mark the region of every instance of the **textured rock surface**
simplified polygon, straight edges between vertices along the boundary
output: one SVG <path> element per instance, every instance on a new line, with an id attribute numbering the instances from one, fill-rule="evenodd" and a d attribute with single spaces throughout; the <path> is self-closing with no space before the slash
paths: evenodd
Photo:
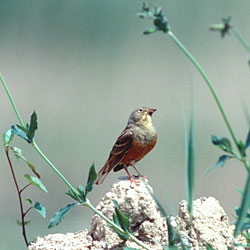
<path id="1" fill-rule="evenodd" d="M 104 197 L 101 200 L 97 207 L 105 216 L 112 220 L 112 216 L 114 211 L 113 199 L 117 201 L 122 212 L 130 215 L 131 228 L 137 238 L 154 249 L 161 249 L 158 243 L 167 244 L 168 237 L 166 221 L 161 215 L 154 201 L 142 182 L 140 186 L 132 185 L 127 178 L 122 178 L 119 182 L 114 184 L 110 191 L 106 193 Z M 102 241 L 107 243 L 109 249 L 121 249 L 122 246 L 131 246 L 132 243 L 128 241 L 126 242 L 122 241 L 113 230 L 102 225 L 107 224 L 98 216 L 94 214 L 90 234 L 95 241 Z"/>
<path id="2" fill-rule="evenodd" d="M 28 249 L 31 250 L 67 250 L 89 250 L 92 245 L 92 240 L 90 236 L 88 236 L 88 230 L 84 230 L 76 233 L 58 234 L 50 234 L 44 237 L 37 237 L 35 241 L 31 243 Z"/>
<path id="3" fill-rule="evenodd" d="M 123 178 L 112 186 L 96 207 L 112 221 L 112 215 L 114 211 L 114 205 L 112 200 L 117 200 L 121 210 L 126 214 L 130 214 L 130 219 L 131 225 L 136 237 L 142 241 L 152 249 L 156 250 L 161 249 L 160 244 L 167 244 L 167 228 L 165 220 L 160 214 L 154 202 L 143 183 L 139 186 L 131 185 L 127 178 Z M 217 250 L 226 250 L 227 246 L 231 246 L 234 226 L 230 226 L 228 217 L 223 209 L 215 198 L 210 197 L 208 198 L 201 198 L 194 201 L 193 216 L 193 220 L 191 226 L 191 238 L 188 237 L 190 226 L 189 219 L 189 215 L 187 211 L 187 205 L 185 201 L 180 202 L 179 215 L 177 218 L 172 217 L 172 225 L 179 229 L 184 239 L 189 239 L 194 250 L 205 249 L 206 241 L 210 244 Z M 121 250 L 126 246 L 133 248 L 140 248 L 134 242 L 128 241 L 124 242 L 109 228 L 104 226 L 105 222 L 95 214 L 92 220 L 90 233 L 86 230 L 77 233 L 57 234 L 53 234 L 43 237 L 37 237 L 35 241 L 29 246 L 29 250 L 100 250 Z M 238 242 L 245 244 L 245 240 L 239 237 Z M 232 249 L 243 250 L 243 246 Z"/>
<path id="4" fill-rule="evenodd" d="M 195 200 L 193 204 L 193 218 L 190 231 L 190 218 L 189 214 L 187 210 L 187 202 L 183 200 L 180 204 L 179 211 L 179 218 L 176 219 L 179 223 L 181 233 L 186 236 L 189 235 L 192 240 L 192 245 L 194 249 L 204 249 L 208 242 L 214 249 L 223 250 L 227 250 L 230 245 L 232 248 L 232 238 L 234 227 L 230 225 L 228 216 L 215 198 L 211 197 L 207 198 L 203 197 L 202 198 Z M 243 244 L 247 244 L 246 243 L 243 238 L 239 238 L 238 241 Z M 238 247 L 232 249 L 243 249 L 245 248 Z M 191 232 L 191 234 L 188 233 Z"/>

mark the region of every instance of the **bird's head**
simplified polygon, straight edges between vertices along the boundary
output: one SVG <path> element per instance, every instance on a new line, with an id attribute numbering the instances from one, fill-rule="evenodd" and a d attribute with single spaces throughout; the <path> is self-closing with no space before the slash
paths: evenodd
<path id="1" fill-rule="evenodd" d="M 157 110 L 155 109 L 154 109 L 146 107 L 142 107 L 135 109 L 131 114 L 128 121 L 128 124 L 136 124 L 140 126 L 146 126 L 152 123 L 152 114 Z"/>

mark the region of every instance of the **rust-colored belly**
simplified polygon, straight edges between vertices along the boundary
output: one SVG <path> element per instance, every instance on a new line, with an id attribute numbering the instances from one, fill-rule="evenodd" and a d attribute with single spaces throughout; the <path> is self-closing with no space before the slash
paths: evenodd
<path id="1" fill-rule="evenodd" d="M 125 155 L 121 162 L 121 164 L 124 164 L 129 165 L 134 162 L 136 162 L 140 160 L 148 153 L 153 149 L 157 141 L 157 137 L 155 137 L 151 142 L 147 143 L 143 143 L 134 140 L 131 146 L 131 147 Z"/>

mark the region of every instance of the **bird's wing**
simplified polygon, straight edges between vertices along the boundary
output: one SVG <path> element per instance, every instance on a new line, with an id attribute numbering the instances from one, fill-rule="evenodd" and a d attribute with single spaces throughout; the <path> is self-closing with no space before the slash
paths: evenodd
<path id="1" fill-rule="evenodd" d="M 125 129 L 118 138 L 110 153 L 109 157 L 102 169 L 99 172 L 97 178 L 95 182 L 97 184 L 101 184 L 104 180 L 107 175 L 113 168 L 119 164 L 130 147 L 132 143 L 133 137 L 133 133 L 131 129 Z"/>

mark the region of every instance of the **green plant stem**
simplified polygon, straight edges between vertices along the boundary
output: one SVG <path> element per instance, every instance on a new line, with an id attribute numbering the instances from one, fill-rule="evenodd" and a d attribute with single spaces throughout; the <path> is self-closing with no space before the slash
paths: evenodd
<path id="1" fill-rule="evenodd" d="M 60 172 L 43 153 L 38 146 L 34 140 L 32 143 L 32 144 L 35 149 L 40 155 L 47 163 L 52 169 L 66 184 L 74 193 L 78 194 L 78 192 L 66 179 Z M 14 110 L 20 123 L 23 128 L 26 128 L 22 119 L 15 104 L 8 88 L 1 74 L 0 75 L 0 79 L 7 94 Z"/>
<path id="2" fill-rule="evenodd" d="M 232 32 L 242 45 L 250 54 L 250 47 L 245 40 L 239 33 L 236 28 L 232 27 L 231 30 Z"/>
<path id="3" fill-rule="evenodd" d="M 129 238 L 140 246 L 144 248 L 144 249 L 151 250 L 149 247 L 144 244 L 131 234 L 127 232 L 125 232 L 117 225 L 112 221 L 110 220 L 101 213 L 92 205 L 88 199 L 87 199 L 85 203 L 84 204 L 85 206 L 89 208 L 93 211 L 109 224 L 113 226 L 112 227 L 116 228 L 116 230 L 123 234 L 126 233 Z"/>
<path id="4" fill-rule="evenodd" d="M 52 169 L 64 182 L 74 193 L 79 194 L 78 192 L 67 180 L 60 172 L 52 163 L 44 154 L 40 149 L 36 143 L 37 142 L 33 141 L 32 144 L 35 149 L 39 154 Z"/>
<path id="5" fill-rule="evenodd" d="M 0 79 L 7 94 L 14 110 L 20 123 L 23 128 L 26 128 L 21 117 L 15 104 L 8 88 L 2 75 L 0 73 Z"/>
<path id="6" fill-rule="evenodd" d="M 233 140 L 242 158 L 242 154 L 239 145 L 238 141 L 232 128 L 230 124 L 223 108 L 220 100 L 214 88 L 207 75 L 203 69 L 192 55 L 179 40 L 172 31 L 170 31 L 169 29 L 168 34 L 172 39 L 174 42 L 182 51 L 193 64 L 199 72 L 205 81 L 209 89 L 213 96 L 218 107 L 226 125 Z M 248 172 L 250 169 L 248 162 L 246 161 L 247 160 L 243 161 Z"/>

